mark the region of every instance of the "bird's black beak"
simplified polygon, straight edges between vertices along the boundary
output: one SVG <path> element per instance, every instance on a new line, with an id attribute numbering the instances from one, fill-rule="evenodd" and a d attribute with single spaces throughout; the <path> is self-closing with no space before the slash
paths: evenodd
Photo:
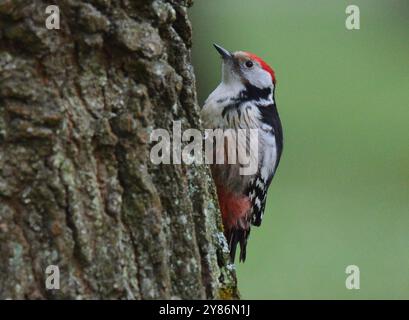
<path id="1" fill-rule="evenodd" d="M 219 53 L 223 59 L 223 60 L 232 58 L 232 54 L 227 50 L 216 44 L 213 44 L 216 49 Z"/>

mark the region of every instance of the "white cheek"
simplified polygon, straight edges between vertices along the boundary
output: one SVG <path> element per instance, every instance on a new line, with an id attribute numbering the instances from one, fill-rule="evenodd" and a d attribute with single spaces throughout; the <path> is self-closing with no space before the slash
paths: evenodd
<path id="1" fill-rule="evenodd" d="M 252 85 L 253 85 L 259 88 L 264 88 L 269 87 L 273 85 L 271 77 L 271 75 L 263 69 L 258 68 L 256 69 L 250 70 L 246 72 L 246 77 Z"/>
<path id="2" fill-rule="evenodd" d="M 228 85 L 235 85 L 235 84 L 240 82 L 240 78 L 239 77 L 233 70 L 233 68 L 231 64 L 229 63 L 223 62 L 222 69 L 222 82 Z"/>

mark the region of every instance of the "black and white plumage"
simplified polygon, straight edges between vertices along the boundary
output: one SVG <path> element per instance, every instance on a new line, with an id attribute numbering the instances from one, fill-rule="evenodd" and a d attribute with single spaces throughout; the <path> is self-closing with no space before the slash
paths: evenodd
<path id="1" fill-rule="evenodd" d="M 202 111 L 202 118 L 207 129 L 234 129 L 232 135 L 238 135 L 238 129 L 257 129 L 257 142 L 252 144 L 247 139 L 242 149 L 238 146 L 239 153 L 244 149 L 250 156 L 250 164 L 253 160 L 256 169 L 255 173 L 247 175 L 240 174 L 241 163 L 229 164 L 215 164 L 211 166 L 213 179 L 216 185 L 226 238 L 229 244 L 232 261 L 234 260 L 237 244 L 240 244 L 240 261 L 244 261 L 246 257 L 246 247 L 251 225 L 260 226 L 265 207 L 268 188 L 279 164 L 283 148 L 283 134 L 280 120 L 275 102 L 275 76 L 273 70 L 262 60 L 253 54 L 242 51 L 231 53 L 220 47 L 215 45 L 223 59 L 222 81 L 219 85 L 210 95 L 206 101 Z M 232 146 L 223 146 L 222 154 L 227 153 Z"/>
<path id="2" fill-rule="evenodd" d="M 277 168 L 279 164 L 283 148 L 283 136 L 281 123 L 275 103 L 274 102 L 270 105 L 258 107 L 262 115 L 262 123 L 269 125 L 269 133 L 275 141 L 276 151 L 276 158 L 273 171 L 266 175 L 262 175 L 260 170 L 252 180 L 247 190 L 247 193 L 252 203 L 250 216 L 252 224 L 256 226 L 260 226 L 263 216 L 267 195 L 267 191 Z"/>

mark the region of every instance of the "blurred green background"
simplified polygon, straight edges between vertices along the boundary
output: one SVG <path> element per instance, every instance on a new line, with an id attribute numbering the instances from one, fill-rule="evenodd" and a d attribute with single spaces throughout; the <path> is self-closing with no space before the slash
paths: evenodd
<path id="1" fill-rule="evenodd" d="M 193 57 L 200 105 L 220 81 L 220 58 L 212 46 L 213 41 L 230 50 L 246 50 L 258 54 L 275 69 L 277 80 L 276 100 L 284 127 L 285 145 L 283 157 L 277 174 L 270 188 L 265 217 L 261 228 L 253 228 L 249 243 L 246 263 L 238 265 L 239 287 L 243 298 L 252 299 L 398 299 L 409 298 L 409 0 L 386 1 L 270 0 L 196 0 L 190 11 L 193 28 Z M 359 5 L 361 14 L 361 30 L 351 32 L 345 28 L 346 8 L 349 3 Z M 345 286 L 345 267 L 353 264 L 360 268 L 360 290 L 347 290 Z"/>

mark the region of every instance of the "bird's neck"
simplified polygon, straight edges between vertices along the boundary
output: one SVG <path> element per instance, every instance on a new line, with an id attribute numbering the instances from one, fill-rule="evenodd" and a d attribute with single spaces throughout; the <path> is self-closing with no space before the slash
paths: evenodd
<path id="1" fill-rule="evenodd" d="M 243 84 L 243 89 L 239 92 L 236 98 L 238 102 L 242 103 L 249 102 L 253 102 L 256 104 L 261 104 L 261 105 L 274 103 L 274 90 L 273 86 L 262 88 L 260 88 L 249 83 Z"/>

